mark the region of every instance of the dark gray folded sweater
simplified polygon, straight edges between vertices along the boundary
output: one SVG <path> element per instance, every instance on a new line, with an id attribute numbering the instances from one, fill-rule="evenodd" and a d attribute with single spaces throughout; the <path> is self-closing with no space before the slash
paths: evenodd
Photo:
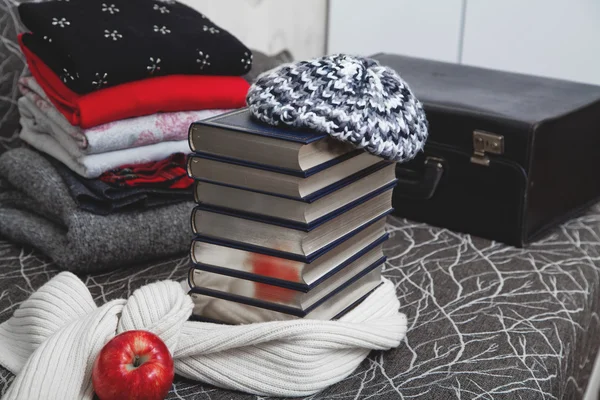
<path id="1" fill-rule="evenodd" d="M 47 160 L 32 150 L 20 148 L 6 152 L 0 156 L 0 235 L 10 240 L 37 248 L 54 260 L 61 268 L 78 273 L 87 273 L 119 268 L 131 264 L 178 254 L 185 254 L 189 249 L 191 239 L 190 218 L 193 202 L 188 202 L 146 210 L 141 212 L 127 212 L 105 216 L 94 215 L 78 208 L 61 178 Z"/>

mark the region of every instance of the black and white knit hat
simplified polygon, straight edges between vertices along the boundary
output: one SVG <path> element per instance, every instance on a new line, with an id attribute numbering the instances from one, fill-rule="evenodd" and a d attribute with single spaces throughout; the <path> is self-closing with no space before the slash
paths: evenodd
<path id="1" fill-rule="evenodd" d="M 422 105 L 412 93 L 406 82 L 392 69 L 382 66 L 376 60 L 345 55 L 333 55 L 280 66 L 259 76 L 248 92 L 247 103 L 254 116 L 265 123 L 273 125 L 285 125 L 326 133 L 342 141 L 348 142 L 373 154 L 387 159 L 400 162 L 410 160 L 423 148 L 428 134 L 428 125 Z"/>

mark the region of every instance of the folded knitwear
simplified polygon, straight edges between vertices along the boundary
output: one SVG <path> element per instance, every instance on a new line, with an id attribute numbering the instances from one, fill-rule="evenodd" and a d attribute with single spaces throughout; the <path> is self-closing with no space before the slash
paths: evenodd
<path id="1" fill-rule="evenodd" d="M 111 122 L 86 129 L 71 125 L 50 101 L 42 89 L 33 77 L 24 77 L 19 80 L 19 90 L 23 95 L 18 102 L 19 111 L 22 115 L 35 119 L 40 126 L 40 131 L 42 127 L 74 156 L 78 157 L 88 154 L 95 154 L 158 143 L 164 141 L 183 140 L 187 138 L 189 125 L 193 122 L 202 120 L 222 113 L 229 110 L 208 110 L 161 113 Z"/>
<path id="2" fill-rule="evenodd" d="M 84 94 L 100 89 L 151 77 L 186 74 L 215 75 L 243 75 L 251 69 L 252 61 L 251 51 L 232 35 L 210 21 L 207 17 L 191 8 L 172 0 L 110 0 L 70 0 L 20 4 L 18 8 L 22 22 L 32 32 L 24 35 L 23 40 L 25 46 L 40 57 L 75 93 Z"/>
<path id="3" fill-rule="evenodd" d="M 50 257 L 63 269 L 81 273 L 89 273 L 123 267 L 127 265 L 174 255 L 182 255 L 189 251 L 189 214 L 194 202 L 187 202 L 147 210 L 100 216 L 78 209 L 65 184 L 57 172 L 42 155 L 26 148 L 21 148 L 5 152 L 0 157 L 0 179 L 9 184 L 11 189 L 0 190 L 0 235 L 12 241 L 35 247 Z"/>
<path id="4" fill-rule="evenodd" d="M 281 51 L 272 55 L 268 55 L 258 50 L 252 50 L 253 56 L 252 68 L 248 73 L 244 75 L 244 79 L 251 83 L 252 83 L 263 73 L 279 66 L 279 65 L 292 62 L 294 58 L 292 54 L 287 48 Z"/>
<path id="5" fill-rule="evenodd" d="M 190 153 L 190 148 L 187 140 L 165 142 L 144 146 L 98 154 L 86 155 L 78 157 L 74 156 L 53 137 L 44 130 L 37 129 L 37 121 L 22 116 L 20 120 L 22 128 L 20 134 L 21 139 L 36 149 L 49 155 L 60 161 L 72 170 L 85 178 L 97 178 L 105 172 L 115 169 L 126 164 L 140 164 L 164 159 L 175 153 Z"/>
<path id="6" fill-rule="evenodd" d="M 69 191 L 79 208 L 94 214 L 103 215 L 126 211 L 140 211 L 146 209 L 189 201 L 193 199 L 191 188 L 185 189 L 176 189 L 148 187 L 114 187 L 98 179 L 85 179 L 72 171 L 61 163 L 50 157 L 46 157 L 64 181 Z"/>
<path id="7" fill-rule="evenodd" d="M 108 171 L 101 175 L 100 180 L 115 187 L 143 187 L 173 189 L 189 189 L 195 181 L 187 175 L 187 159 L 185 154 L 181 153 L 176 153 L 166 159 L 158 161 L 141 164 L 132 164 L 124 165 L 114 170 Z"/>
<path id="8" fill-rule="evenodd" d="M 67 87 L 58 75 L 54 72 L 35 54 L 25 47 L 22 34 L 19 41 L 30 71 L 49 99 L 71 124 L 85 129 L 119 120 L 162 112 L 193 111 L 209 109 L 231 109 L 244 107 L 249 84 L 243 77 L 235 76 L 168 75 L 131 82 L 107 88 L 83 95 L 78 94 Z M 86 50 L 94 48 L 85 45 Z"/>

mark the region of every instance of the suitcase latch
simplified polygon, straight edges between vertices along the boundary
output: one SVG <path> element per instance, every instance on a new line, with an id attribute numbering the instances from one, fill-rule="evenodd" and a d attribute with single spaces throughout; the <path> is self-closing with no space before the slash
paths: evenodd
<path id="1" fill-rule="evenodd" d="M 504 153 L 504 137 L 500 135 L 494 134 L 487 132 L 476 130 L 473 133 L 473 142 L 474 152 L 470 162 L 485 166 L 489 166 L 490 161 L 486 154 L 494 154 L 499 155 Z"/>

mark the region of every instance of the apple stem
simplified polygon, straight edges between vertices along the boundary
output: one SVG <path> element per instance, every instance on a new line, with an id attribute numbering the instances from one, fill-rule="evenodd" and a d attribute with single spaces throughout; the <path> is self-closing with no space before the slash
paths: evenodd
<path id="1" fill-rule="evenodd" d="M 141 365 L 140 361 L 140 357 L 137 355 L 135 355 L 134 358 L 133 363 L 133 367 L 136 368 L 140 366 Z"/>

